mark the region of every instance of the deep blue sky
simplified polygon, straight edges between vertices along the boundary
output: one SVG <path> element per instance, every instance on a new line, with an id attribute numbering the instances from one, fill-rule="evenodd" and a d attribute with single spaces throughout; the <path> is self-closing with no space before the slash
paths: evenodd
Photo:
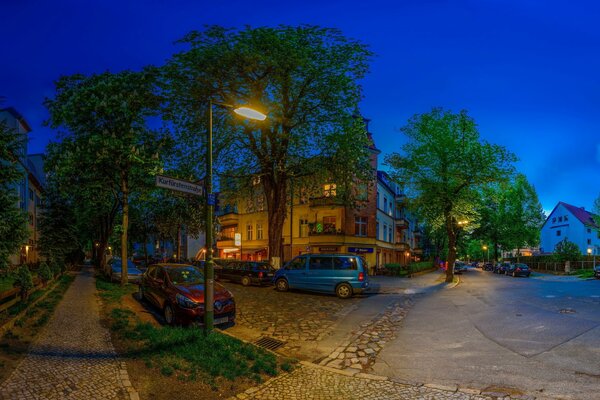
<path id="1" fill-rule="evenodd" d="M 63 74 L 101 72 L 107 70 L 137 69 L 148 64 L 160 65 L 178 49 L 173 43 L 191 29 L 200 29 L 207 23 L 232 27 L 306 23 L 339 28 L 347 35 L 368 44 L 376 54 L 370 74 L 364 81 L 363 115 L 372 119 L 371 127 L 377 145 L 385 153 L 397 151 L 403 140 L 398 130 L 410 116 L 440 106 L 454 110 L 467 109 L 476 120 L 485 139 L 506 146 L 520 158 L 518 167 L 536 187 L 544 209 L 551 210 L 559 200 L 591 209 L 593 201 L 600 193 L 600 30 L 598 26 L 599 8 L 594 1 L 511 1 L 489 0 L 453 1 L 422 0 L 406 1 L 301 1 L 101 0 L 2 0 L 0 19 L 0 95 L 8 97 L 2 106 L 14 106 L 32 125 L 29 152 L 41 152 L 55 134 L 41 124 L 48 114 L 42 104 L 44 97 L 53 95 L 53 81 Z"/>

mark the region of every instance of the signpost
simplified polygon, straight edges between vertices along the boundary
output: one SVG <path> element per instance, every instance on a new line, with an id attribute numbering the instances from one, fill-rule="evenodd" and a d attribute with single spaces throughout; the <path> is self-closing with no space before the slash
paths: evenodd
<path id="1" fill-rule="evenodd" d="M 160 175 L 156 175 L 156 186 L 168 189 L 182 192 L 195 195 L 201 196 L 205 193 L 202 186 L 192 182 L 175 178 Z"/>

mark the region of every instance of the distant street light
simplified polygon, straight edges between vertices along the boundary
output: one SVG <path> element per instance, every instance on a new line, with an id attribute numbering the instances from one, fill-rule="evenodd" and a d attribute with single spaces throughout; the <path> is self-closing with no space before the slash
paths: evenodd
<path id="1" fill-rule="evenodd" d="M 482 249 L 485 250 L 487 250 L 487 261 L 489 264 L 489 249 L 487 245 L 483 245 Z"/>
<path id="2" fill-rule="evenodd" d="M 204 301 L 205 310 L 204 317 L 204 327 L 206 335 L 213 330 L 214 318 L 214 279 L 213 250 L 212 246 L 213 238 L 213 224 L 214 208 L 216 201 L 213 191 L 213 164 L 212 151 L 213 121 L 213 105 L 217 105 L 223 107 L 232 109 L 237 114 L 245 118 L 262 121 L 266 119 L 266 115 L 258 111 L 248 107 L 236 107 L 231 105 L 215 102 L 209 99 L 209 124 L 206 155 L 207 161 L 206 194 L 206 250 L 204 269 L 205 280 Z"/>

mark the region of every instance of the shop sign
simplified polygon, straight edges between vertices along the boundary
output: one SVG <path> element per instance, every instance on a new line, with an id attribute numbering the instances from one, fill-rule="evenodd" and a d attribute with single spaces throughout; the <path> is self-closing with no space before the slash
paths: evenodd
<path id="1" fill-rule="evenodd" d="M 337 252 L 339 251 L 339 247 L 337 246 L 321 246 L 323 247 L 319 247 L 319 251 L 322 252 Z"/>
<path id="2" fill-rule="evenodd" d="M 373 253 L 374 248 L 360 247 L 349 247 L 347 252 L 360 254 L 369 253 Z"/>

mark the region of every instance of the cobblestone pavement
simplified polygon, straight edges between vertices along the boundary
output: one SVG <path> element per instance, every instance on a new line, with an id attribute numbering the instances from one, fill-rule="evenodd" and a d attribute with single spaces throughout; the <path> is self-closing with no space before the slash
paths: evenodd
<path id="1" fill-rule="evenodd" d="M 99 301 L 96 295 L 95 283 L 92 268 L 85 267 L 68 289 L 50 321 L 32 345 L 28 354 L 16 369 L 0 387 L 0 399 L 137 399 L 138 395 L 131 385 L 128 376 L 125 363 L 118 360 L 112 344 L 109 331 L 100 324 Z"/>
<path id="2" fill-rule="evenodd" d="M 303 362 L 302 365 L 291 373 L 274 378 L 259 387 L 249 389 L 245 392 L 238 395 L 231 400 L 270 400 L 289 399 L 300 400 L 304 399 L 317 400 L 350 400 L 354 399 L 369 400 L 413 400 L 417 399 L 434 400 L 481 400 L 512 399 L 500 393 L 485 394 L 475 390 L 416 384 L 411 385 L 392 381 L 383 377 L 373 376 L 366 374 L 347 375 L 324 367 L 320 367 Z M 527 397 L 511 397 L 515 399 L 524 399 Z"/>
<path id="3" fill-rule="evenodd" d="M 281 349 L 284 353 L 292 353 L 305 342 L 317 341 L 325 336 L 339 319 L 351 311 L 362 299 L 357 297 L 343 300 L 333 296 L 291 291 L 283 293 L 276 291 L 272 286 L 266 287 L 245 286 L 225 281 L 221 282 L 235 295 L 237 308 L 236 326 L 228 330 L 236 336 L 242 330 L 250 330 L 257 336 L 268 336 L 286 342 Z"/>
<path id="4" fill-rule="evenodd" d="M 396 331 L 404 318 L 415 301 L 412 296 L 404 296 L 404 298 L 386 307 L 385 311 L 378 315 L 373 320 L 364 323 L 356 330 L 352 332 L 352 339 L 336 348 L 329 356 L 322 360 L 318 364 L 330 367 L 344 370 L 348 369 L 357 372 L 368 372 L 372 370 L 372 366 L 375 362 L 378 355 L 388 341 L 393 340 L 396 336 Z"/>

